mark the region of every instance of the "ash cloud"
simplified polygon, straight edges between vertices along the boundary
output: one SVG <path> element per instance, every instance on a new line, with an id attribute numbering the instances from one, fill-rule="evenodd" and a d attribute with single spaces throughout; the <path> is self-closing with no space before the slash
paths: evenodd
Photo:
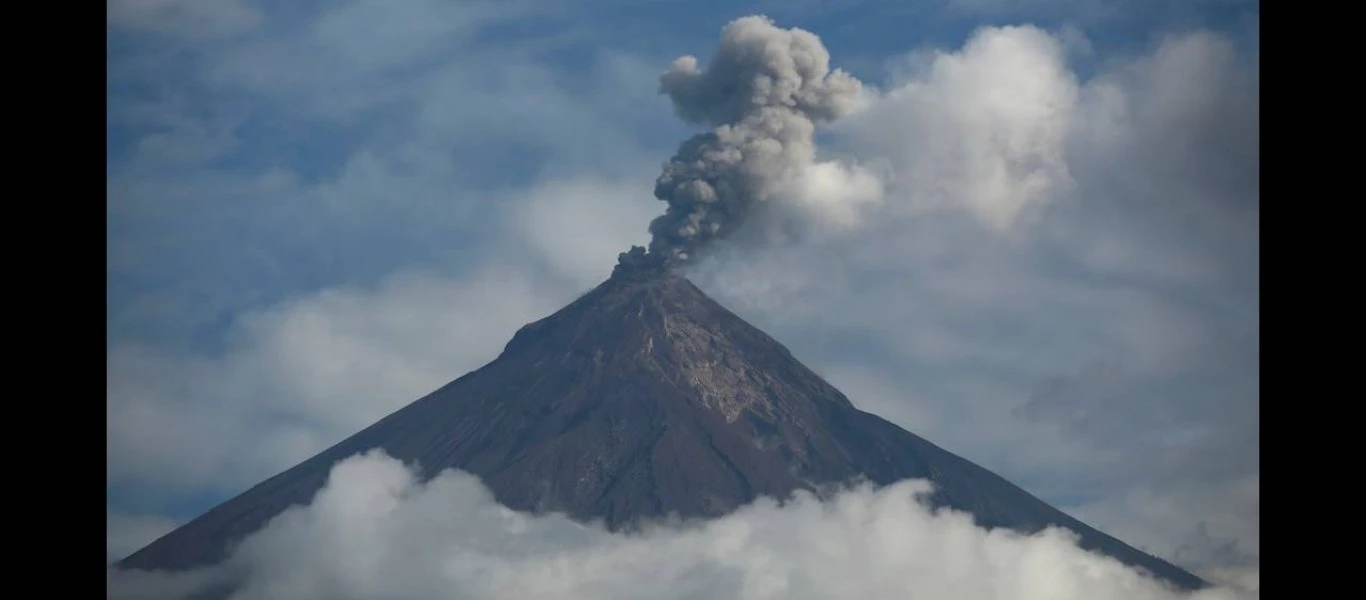
<path id="1" fill-rule="evenodd" d="M 422 483 L 414 470 L 376 450 L 344 460 L 333 468 L 328 482 L 308 506 L 294 507 L 242 542 L 224 564 L 197 571 L 177 573 L 109 571 L 108 598 L 169 599 L 197 597 L 206 590 L 234 588 L 231 600 L 466 599 L 618 598 L 649 599 L 704 598 L 746 600 L 840 598 L 955 598 L 973 600 L 1126 598 L 1136 600 L 1228 600 L 1257 598 L 1259 593 L 1218 586 L 1190 594 L 1174 591 L 1110 558 L 1086 552 L 1065 531 L 1049 530 L 1030 536 L 976 527 L 967 513 L 929 510 L 921 501 L 931 489 L 924 481 L 909 481 L 878 489 L 856 486 L 822 502 L 807 494 L 782 503 L 764 499 L 720 519 L 689 524 L 660 525 L 633 535 L 615 534 L 556 515 L 531 516 L 501 507 L 474 476 L 453 470 Z"/>
<path id="2" fill-rule="evenodd" d="M 766 16 L 747 16 L 731 22 L 723 29 L 720 44 L 704 71 L 695 56 L 680 56 L 660 78 L 660 93 L 670 96 L 677 116 L 686 121 L 715 128 L 685 141 L 657 179 L 654 195 L 669 205 L 649 226 L 652 239 L 646 256 L 637 251 L 620 256 L 623 267 L 645 261 L 671 265 L 686 261 L 714 240 L 726 237 L 745 224 L 758 205 L 782 197 L 818 210 L 878 196 L 878 180 L 860 169 L 834 163 L 817 163 L 813 137 L 817 123 L 832 121 L 853 110 L 861 97 L 862 83 L 842 70 L 831 70 L 829 53 L 817 36 L 806 30 L 777 28 Z"/>

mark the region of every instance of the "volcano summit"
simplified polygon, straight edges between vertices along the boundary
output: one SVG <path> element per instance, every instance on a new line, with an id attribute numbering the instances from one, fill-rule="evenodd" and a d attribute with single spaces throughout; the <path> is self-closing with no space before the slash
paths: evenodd
<path id="1" fill-rule="evenodd" d="M 183 570 L 220 562 L 236 543 L 291 506 L 310 502 L 339 460 L 377 448 L 402 461 L 419 465 L 422 477 L 431 478 L 448 468 L 478 475 L 504 506 L 523 511 L 557 511 L 582 521 L 600 520 L 616 531 L 663 517 L 708 518 L 723 515 L 761 496 L 784 498 L 798 489 L 821 491 L 863 478 L 880 486 L 915 477 L 935 484 L 934 503 L 972 513 L 979 525 L 1033 532 L 1054 524 L 1079 534 L 1082 547 L 1103 553 L 1184 588 L 1203 587 L 1201 579 L 1077 521 L 996 475 L 852 404 L 843 394 L 800 363 L 784 346 L 715 302 L 688 281 L 637 250 L 625 254 L 611 278 L 552 315 L 521 328 L 496 359 L 425 396 L 323 452 L 221 504 L 121 561 L 118 569 Z"/>

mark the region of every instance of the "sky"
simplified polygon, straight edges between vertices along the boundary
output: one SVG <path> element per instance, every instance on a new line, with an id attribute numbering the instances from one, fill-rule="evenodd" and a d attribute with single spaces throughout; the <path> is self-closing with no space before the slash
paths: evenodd
<path id="1" fill-rule="evenodd" d="M 1256 591 L 1259 574 L 1259 196 L 1258 3 L 1246 1 L 991 0 L 811 2 L 366 0 L 272 3 L 244 0 L 108 0 L 107 107 L 107 553 L 112 560 L 495 357 L 516 329 L 557 309 L 607 277 L 620 251 L 650 241 L 649 224 L 666 206 L 652 195 L 656 179 L 681 142 L 709 126 L 679 119 L 659 79 L 681 55 L 709 60 L 727 23 L 751 14 L 818 35 L 831 63 L 863 84 L 856 108 L 815 130 L 816 160 L 802 167 L 810 193 L 791 195 L 690 265 L 686 275 L 708 294 L 773 336 L 860 406 L 1011 480 L 1089 524 L 1214 580 Z M 328 496 L 266 533 L 230 567 L 261 573 L 253 597 L 292 597 L 280 590 L 367 589 L 328 569 L 360 563 L 376 570 L 437 546 L 486 566 L 484 585 L 432 562 L 413 585 L 466 583 L 471 597 L 542 597 L 553 588 L 609 598 L 647 582 L 609 575 L 621 561 L 697 567 L 657 576 L 708 597 L 775 598 L 811 571 L 773 566 L 830 563 L 829 554 L 797 553 L 789 545 L 865 535 L 858 515 L 963 549 L 945 569 L 990 570 L 980 597 L 1064 597 L 1122 588 L 1135 597 L 1164 597 L 1052 537 L 1001 540 L 878 491 L 850 492 L 845 511 L 761 506 L 707 528 L 624 541 L 556 520 L 504 514 L 506 528 L 454 522 L 419 540 L 405 538 L 436 502 L 461 502 L 496 515 L 477 485 L 455 473 L 424 487 L 383 456 L 366 456 L 334 474 Z M 388 555 L 348 554 L 298 570 L 306 583 L 265 568 L 296 544 L 322 544 L 364 525 L 395 536 Z M 897 586 L 904 562 L 844 558 L 865 571 L 864 585 Z M 1025 564 L 1056 565 L 1072 592 L 1020 583 Z M 874 191 L 850 196 L 825 166 L 871 174 Z M 875 598 L 887 588 L 851 588 L 835 572 L 806 588 Z M 564 577 L 494 585 L 531 564 Z M 477 553 L 459 538 L 471 533 L 503 541 Z M 921 549 L 891 545 L 883 556 L 927 559 Z M 535 538 L 562 555 L 518 545 Z M 368 468 L 387 485 L 356 478 Z M 425 597 L 417 586 L 391 597 Z"/>

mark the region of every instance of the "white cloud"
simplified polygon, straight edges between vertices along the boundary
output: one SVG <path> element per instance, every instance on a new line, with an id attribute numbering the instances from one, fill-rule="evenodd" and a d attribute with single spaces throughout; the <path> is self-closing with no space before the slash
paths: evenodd
<path id="1" fill-rule="evenodd" d="M 171 531 L 180 524 L 176 520 L 154 515 L 132 515 L 108 513 L 106 535 L 106 560 L 112 563 L 149 544 L 163 535 Z"/>
<path id="2" fill-rule="evenodd" d="M 857 487 L 824 504 L 802 495 L 783 506 L 762 500 L 726 517 L 690 526 L 661 527 L 636 535 L 615 535 L 553 515 L 537 517 L 513 512 L 496 504 L 474 476 L 450 471 L 425 484 L 400 463 L 377 452 L 355 457 L 334 466 L 329 482 L 309 506 L 292 509 L 246 540 L 219 571 L 168 577 L 160 574 L 110 572 L 109 598 L 184 598 L 186 581 L 227 577 L 243 582 L 233 600 L 381 599 L 460 597 L 478 599 L 595 598 L 731 598 L 751 600 L 785 598 L 932 598 L 1050 600 L 1105 598 L 1230 600 L 1257 597 L 1221 587 L 1187 595 L 1169 590 L 1110 559 L 1079 550 L 1070 535 L 1053 529 L 1033 536 L 979 529 L 965 513 L 927 511 L 915 498 L 929 487 L 914 480 L 879 490 Z"/>
<path id="3" fill-rule="evenodd" d="M 1197 429 L 1221 430 L 1218 415 L 1246 413 L 1245 397 L 1213 404 L 1163 390 L 1176 365 L 1197 373 L 1229 344 L 1219 327 L 1255 328 L 1256 300 L 1226 289 L 1256 265 L 1256 227 L 1211 204 L 1256 205 L 1256 79 L 1224 39 L 1208 33 L 1173 37 L 1153 52 L 1080 83 L 1063 60 L 1065 44 L 1029 27 L 985 29 L 960 50 L 928 54 L 837 135 L 853 156 L 891 168 L 890 202 L 839 203 L 835 221 L 852 225 L 817 243 L 776 247 L 715 265 L 709 292 L 795 349 L 804 360 L 842 384 L 853 400 L 1020 482 L 1070 494 L 1112 471 L 1110 497 L 1085 509 L 1124 538 L 1153 531 L 1144 544 L 1173 554 L 1202 519 L 1219 538 L 1256 539 L 1256 522 L 1240 512 L 1214 525 L 1220 502 L 1185 503 L 1178 488 L 1149 481 L 1157 467 L 1132 459 L 1161 455 L 1163 469 L 1197 469 L 1237 450 L 1205 442 L 1206 452 L 1181 454 L 1134 441 L 1177 414 Z M 192 206 L 213 217 L 174 229 L 204 237 L 225 223 L 254 235 L 276 228 L 331 257 L 353 247 L 383 251 L 365 235 L 322 237 L 330 224 L 348 223 L 371 235 L 382 218 L 421 225 L 384 225 L 412 236 L 492 231 L 490 245 L 457 249 L 463 266 L 528 253 L 568 286 L 526 266 L 494 266 L 472 277 L 406 275 L 364 288 L 345 286 L 280 304 L 238 321 L 233 342 L 222 355 L 189 355 L 117 342 L 109 357 L 110 480 L 159 490 L 233 490 L 263 478 L 492 357 L 519 325 L 553 310 L 611 268 L 615 256 L 663 206 L 648 195 L 658 160 L 644 156 L 621 121 L 654 111 L 654 69 L 632 59 L 609 63 L 594 90 L 514 51 L 461 54 L 445 62 L 427 54 L 449 23 L 433 23 L 408 45 L 380 48 L 359 74 L 343 58 L 365 51 L 366 39 L 348 37 L 370 3 L 342 5 L 305 45 L 256 39 L 216 57 L 197 73 L 289 109 L 269 120 L 339 116 L 395 98 L 416 109 L 374 139 L 348 139 L 341 171 L 306 184 L 284 177 L 309 203 L 268 195 L 270 205 L 304 218 L 229 219 L 265 182 L 224 176 L 115 182 L 155 220 L 171 207 Z M 1100 356 L 1121 356 L 1133 377 L 1128 395 L 1089 393 L 1083 436 L 1048 423 L 1022 423 L 1010 414 L 1046 378 L 1073 375 Z M 459 170 L 485 139 L 512 140 L 556 155 L 534 192 L 479 193 L 462 187 Z M 228 146 L 231 122 L 173 122 L 166 136 L 146 143 L 147 156 L 217 156 Z M 1046 209 L 1028 236 L 999 239 L 970 228 L 964 214 L 997 229 L 1014 229 L 1033 208 Z M 513 229 L 470 227 L 483 206 L 496 204 Z M 138 260 L 195 248 L 187 233 L 174 242 L 141 248 Z M 1132 521 L 1113 519 L 1133 497 L 1164 509 Z M 185 270 L 227 281 L 231 274 L 184 257 Z M 111 243 L 111 254 L 129 262 L 123 243 L 158 239 L 140 232 Z M 253 239 L 244 255 L 276 255 Z M 164 315 L 166 304 L 141 307 Z"/>
<path id="4" fill-rule="evenodd" d="M 544 181 L 527 192 L 525 200 L 515 203 L 512 217 L 527 243 L 557 272 L 566 275 L 585 290 L 609 277 L 619 254 L 634 244 L 643 245 L 649 241 L 645 226 L 659 211 L 662 203 L 641 192 L 649 189 L 649 179 L 613 181 L 590 178 Z"/>
<path id="5" fill-rule="evenodd" d="M 616 120 L 650 113 L 655 73 L 634 57 L 609 53 L 594 61 L 585 81 L 565 81 L 544 59 L 525 56 L 516 40 L 463 52 L 458 47 L 493 21 L 525 15 L 526 4 L 421 2 L 390 11 L 383 3 L 354 0 L 228 45 L 220 52 L 201 54 L 182 87 L 163 70 L 137 75 L 170 91 L 153 101 L 111 100 L 117 123 L 140 132 L 141 153 L 131 164 L 111 164 L 110 187 L 111 328 L 126 333 L 145 323 L 184 320 L 196 328 L 225 327 L 226 349 L 209 354 L 115 335 L 107 357 L 108 472 L 111 484 L 143 494 L 232 491 L 283 468 L 493 358 L 520 325 L 545 315 L 608 275 L 618 253 L 640 238 L 659 203 L 647 194 L 657 161 L 641 158 L 633 132 Z M 258 136 L 279 131 L 234 131 L 244 121 L 278 123 L 290 131 L 396 98 L 406 109 L 320 128 L 337 146 L 298 164 L 257 166 Z M 484 153 L 496 144 L 541 183 L 534 189 L 469 181 L 489 173 Z M 206 89 L 232 99 L 231 120 L 190 102 Z M 254 165 L 244 169 L 202 164 L 221 158 Z M 352 131 L 379 122 L 380 134 Z M 442 268 L 415 272 L 413 262 Z M 280 157 L 298 149 L 270 147 Z"/>
<path id="6" fill-rule="evenodd" d="M 915 392 L 886 378 L 879 371 L 860 365 L 837 365 L 821 374 L 823 378 L 840 390 L 861 410 L 875 414 L 909 431 L 929 431 L 942 429 L 943 424 L 939 422 L 942 416 L 926 411 L 934 404 L 918 396 Z"/>
<path id="7" fill-rule="evenodd" d="M 200 40 L 223 39 L 247 32 L 259 26 L 264 20 L 262 13 L 248 0 L 107 0 L 107 24 L 113 27 L 139 33 L 153 33 Z"/>
<path id="8" fill-rule="evenodd" d="M 546 315 L 582 289 L 551 287 L 523 269 L 492 267 L 462 278 L 430 273 L 409 273 L 392 276 L 373 289 L 349 288 L 326 290 L 243 316 L 233 328 L 228 348 L 218 356 L 184 356 L 132 344 L 114 345 L 108 356 L 108 473 L 110 482 L 166 491 L 236 490 L 294 464 L 449 381 L 493 359 L 519 326 Z"/>
<path id="9" fill-rule="evenodd" d="M 1245 592 L 1246 595 L 1259 594 L 1260 588 L 1260 568 L 1255 566 L 1232 566 L 1230 567 L 1215 567 L 1203 570 L 1200 574 L 1209 582 Z"/>
<path id="10" fill-rule="evenodd" d="M 1257 514 L 1235 482 L 1256 469 L 1258 114 L 1255 64 L 1221 35 L 1201 31 L 1167 36 L 1137 57 L 1097 56 L 1104 69 L 1084 81 L 1071 70 L 1056 35 L 1029 27 L 981 29 L 959 50 L 916 53 L 902 62 L 899 78 L 835 131 L 835 145 L 869 165 L 882 162 L 890 171 L 886 202 L 864 209 L 859 228 L 805 243 L 729 250 L 693 274 L 704 289 L 790 346 L 800 359 L 838 381 L 852 400 L 1047 497 L 1085 504 L 1087 513 L 1172 560 L 1214 568 L 1216 548 L 1184 543 L 1204 520 L 1212 537 L 1255 549 Z M 1048 415 L 1030 419 L 1018 410 L 1059 380 L 1070 380 L 1065 397 L 1048 398 Z M 1104 381 L 1078 376 L 1100 360 L 1114 362 L 1120 375 Z M 1220 482 L 1190 502 L 1187 488 L 1203 478 Z M 1112 517 L 1127 511 L 1148 516 L 1127 521 Z M 1136 497 L 1154 509 L 1145 513 L 1129 502 Z"/>
<path id="11" fill-rule="evenodd" d="M 1260 475 L 1253 474 L 1219 480 L 1167 482 L 1161 486 L 1142 486 L 1127 493 L 1074 508 L 1073 513 L 1090 524 L 1163 556 L 1169 556 L 1198 572 L 1210 572 L 1237 579 L 1257 567 L 1260 553 L 1258 518 L 1260 513 Z"/>
<path id="12" fill-rule="evenodd" d="M 355 0 L 338 6 L 322 15 L 310 24 L 308 39 L 334 54 L 350 68 L 365 72 L 406 64 L 416 59 L 433 54 L 454 42 L 461 42 L 484 26 L 519 15 L 526 11 L 526 2 L 465 0 L 458 2 L 438 0 L 410 0 L 400 4 L 379 0 Z"/>
<path id="13" fill-rule="evenodd" d="M 1120 64 L 1088 82 L 1083 91 L 1082 125 L 1077 132 L 1072 158 L 1087 171 L 1108 173 L 1111 183 L 1153 196 L 1171 221 L 1188 220 L 1199 212 L 1255 205 L 1258 193 L 1259 143 L 1259 96 L 1256 63 L 1239 56 L 1231 39 L 1213 32 L 1196 31 L 1163 38 L 1151 54 Z"/>
<path id="14" fill-rule="evenodd" d="M 226 348 L 218 354 L 184 353 L 128 341 L 111 346 L 107 362 L 108 472 L 110 483 L 173 496 L 194 491 L 234 492 L 310 456 L 423 395 L 493 359 L 520 326 L 546 315 L 608 276 L 618 253 L 642 239 L 657 202 L 634 192 L 643 184 L 588 176 L 578 179 L 547 179 L 533 189 L 501 198 L 507 208 L 482 233 L 503 243 L 498 259 L 472 261 L 482 266 L 461 275 L 431 270 L 399 271 L 370 286 L 338 286 L 292 298 L 237 316 L 228 329 Z M 345 197 L 392 193 L 401 182 L 393 167 L 372 158 L 354 161 L 332 190 L 317 188 L 317 200 L 350 211 Z"/>
<path id="15" fill-rule="evenodd" d="M 206 56 L 193 77 L 223 92 L 246 92 L 274 102 L 255 106 L 295 112 L 308 119 L 354 119 L 357 112 L 386 105 L 426 102 L 434 98 L 423 90 L 434 79 L 469 76 L 477 80 L 496 76 L 503 68 L 524 66 L 532 61 L 521 51 L 530 44 L 515 38 L 500 40 L 495 44 L 478 45 L 474 43 L 488 28 L 534 14 L 531 2 L 470 0 L 459 2 L 420 0 L 395 4 L 374 0 L 346 0 L 328 5 L 302 19 L 277 18 L 268 34 L 243 39 Z M 465 80 L 467 90 L 481 89 Z"/>
<path id="16" fill-rule="evenodd" d="M 860 165 L 833 161 L 808 164 L 786 182 L 778 193 L 784 195 L 806 219 L 808 223 L 837 230 L 849 230 L 861 225 L 862 214 L 866 207 L 881 201 L 884 193 L 882 182 L 874 172 Z"/>
<path id="17" fill-rule="evenodd" d="M 392 271 L 437 263 L 457 269 L 478 269 L 490 256 L 521 252 L 522 240 L 497 249 L 507 205 L 526 200 L 528 180 L 641 180 L 640 201 L 650 205 L 649 184 L 659 160 L 641 149 L 641 138 L 658 131 L 622 120 L 649 121 L 653 115 L 667 116 L 667 106 L 654 93 L 656 70 L 638 57 L 607 51 L 594 54 L 587 72 L 566 78 L 554 53 L 531 56 L 525 47 L 561 48 L 565 40 L 542 36 L 501 38 L 474 46 L 461 46 L 501 19 L 525 17 L 526 4 L 421 2 L 373 16 L 378 4 L 364 0 L 331 5 L 314 15 L 272 14 L 271 28 L 208 53 L 196 43 L 172 46 L 177 61 L 142 60 L 158 52 L 137 39 L 111 58 L 110 126 L 112 146 L 109 178 L 111 335 L 188 336 L 217 327 L 225 315 L 271 303 L 282 297 L 355 282 L 371 282 Z M 412 52 L 388 45 L 362 70 L 347 56 L 363 52 L 375 37 L 346 34 L 371 17 L 382 21 L 388 37 L 404 37 L 404 23 L 421 23 Z M 649 216 L 629 227 L 644 232 Z M 355 119 L 360 108 L 375 109 Z"/>
<path id="18" fill-rule="evenodd" d="M 958 52 L 939 52 L 919 58 L 908 80 L 885 92 L 839 128 L 855 139 L 851 144 L 859 154 L 889 161 L 894 172 L 889 193 L 900 208 L 912 211 L 966 209 L 994 229 L 1008 229 L 1025 210 L 1061 192 L 1071 181 L 1064 150 L 1071 118 L 1077 104 L 1078 82 L 1065 64 L 1062 45 L 1049 34 L 1031 26 L 980 29 Z"/>

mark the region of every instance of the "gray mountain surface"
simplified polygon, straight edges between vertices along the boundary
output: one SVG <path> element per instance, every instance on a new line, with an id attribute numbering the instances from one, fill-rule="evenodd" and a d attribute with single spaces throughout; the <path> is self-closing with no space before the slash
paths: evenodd
<path id="1" fill-rule="evenodd" d="M 672 513 L 685 518 L 715 518 L 764 495 L 782 498 L 799 489 L 818 491 L 863 478 L 882 485 L 910 478 L 927 478 L 937 486 L 932 502 L 972 513 L 980 525 L 1032 532 L 1053 524 L 1076 532 L 1086 546 L 1187 589 L 1205 586 L 1198 577 L 1081 523 L 993 473 L 853 405 L 843 394 L 800 363 L 785 347 L 712 300 L 684 278 L 658 267 L 620 265 L 611 278 L 554 314 L 521 328 L 494 361 L 453 381 L 321 453 L 227 501 L 120 561 L 119 568 L 180 570 L 219 562 L 235 543 L 290 506 L 309 502 L 338 461 L 376 447 L 405 462 L 418 463 L 428 479 L 449 468 L 478 474 L 502 504 L 518 510 L 563 512 L 580 520 L 601 520 L 616 530 Z"/>

